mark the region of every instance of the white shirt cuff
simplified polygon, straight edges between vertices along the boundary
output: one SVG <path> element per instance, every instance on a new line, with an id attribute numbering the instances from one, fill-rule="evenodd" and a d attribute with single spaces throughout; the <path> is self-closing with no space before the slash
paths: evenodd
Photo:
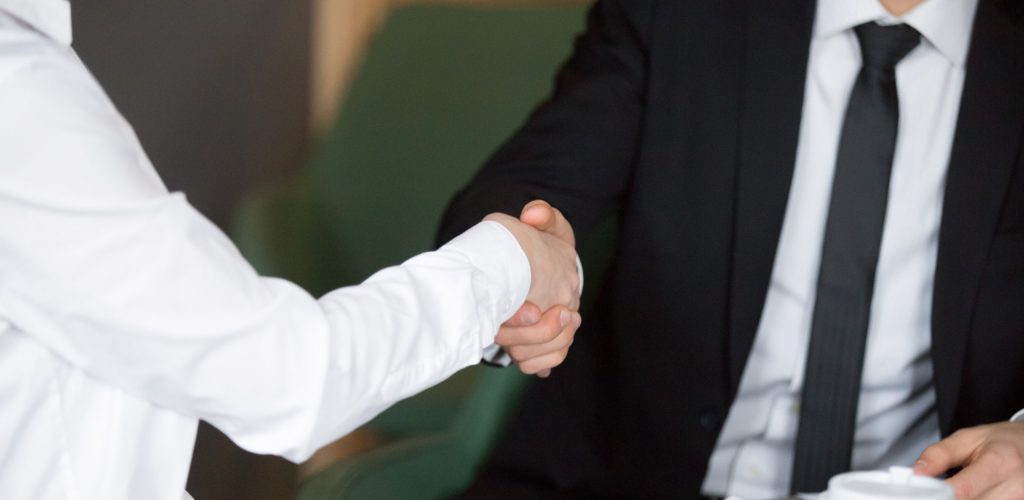
<path id="1" fill-rule="evenodd" d="M 529 261 L 526 255 L 511 232 L 500 223 L 492 221 L 484 221 L 471 228 L 444 246 L 441 250 L 454 250 L 469 259 L 473 266 L 483 274 L 487 289 L 491 291 L 499 325 L 512 317 L 525 301 L 529 291 L 532 279 Z M 481 345 L 487 346 L 493 343 L 495 331 L 490 333 L 490 337 L 483 340 Z"/>
<path id="2" fill-rule="evenodd" d="M 1010 419 L 1011 422 L 1024 422 L 1024 409 L 1022 409 L 1019 411 L 1013 416 Z"/>
<path id="3" fill-rule="evenodd" d="M 576 256 L 576 266 L 578 274 L 579 280 L 578 294 L 581 298 L 584 288 L 584 272 L 582 263 L 578 254 Z"/>

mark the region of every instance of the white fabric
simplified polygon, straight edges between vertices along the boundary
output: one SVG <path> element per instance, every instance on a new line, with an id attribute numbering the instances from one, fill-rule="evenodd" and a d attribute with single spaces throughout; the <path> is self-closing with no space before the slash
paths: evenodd
<path id="1" fill-rule="evenodd" d="M 19 7 L 37 5 L 23 0 L 0 0 L 0 403 L 0 499 L 179 499 L 183 496 L 198 418 L 208 420 L 247 450 L 301 460 L 396 401 L 417 392 L 478 361 L 502 323 L 523 303 L 530 284 L 529 262 L 511 234 L 499 223 L 483 222 L 438 251 L 417 256 L 402 265 L 380 271 L 360 286 L 336 290 L 317 300 L 287 281 L 257 276 L 226 237 L 176 193 L 168 193 L 131 130 L 67 44 L 45 32 L 55 19 L 46 17 L 38 25 Z M 39 13 L 67 2 L 39 0 Z"/>
<path id="2" fill-rule="evenodd" d="M 0 0 L 0 10 L 30 26 L 62 45 L 69 45 L 72 40 L 72 34 L 70 4 L 68 0 Z"/>
<path id="3" fill-rule="evenodd" d="M 802 119 L 793 179 L 771 281 L 757 335 L 734 402 L 714 450 L 703 485 L 704 494 L 765 498 L 786 496 L 790 479 L 804 366 L 837 147 L 846 104 L 860 66 L 860 49 L 852 28 L 867 21 L 906 22 L 923 34 L 922 44 L 896 66 L 900 119 L 886 218 L 873 297 L 852 465 L 856 469 L 883 469 L 890 465 L 910 465 L 926 446 L 939 439 L 930 353 L 932 289 L 945 177 L 964 80 L 964 64 L 977 0 L 928 0 L 901 19 L 893 19 L 876 0 L 819 0 L 809 57 Z"/>

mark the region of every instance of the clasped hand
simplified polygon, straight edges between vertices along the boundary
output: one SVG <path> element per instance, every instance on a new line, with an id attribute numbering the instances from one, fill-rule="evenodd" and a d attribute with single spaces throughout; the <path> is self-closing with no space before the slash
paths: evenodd
<path id="1" fill-rule="evenodd" d="M 574 233 L 570 224 L 559 211 L 545 202 L 537 200 L 524 206 L 519 219 L 503 214 L 489 214 L 485 219 L 502 223 L 511 231 L 528 257 L 531 269 L 531 287 L 524 305 L 500 329 L 495 342 L 502 346 L 523 373 L 547 377 L 552 369 L 563 362 L 573 341 L 575 333 L 582 321 L 578 312 L 581 278 L 577 271 Z"/>

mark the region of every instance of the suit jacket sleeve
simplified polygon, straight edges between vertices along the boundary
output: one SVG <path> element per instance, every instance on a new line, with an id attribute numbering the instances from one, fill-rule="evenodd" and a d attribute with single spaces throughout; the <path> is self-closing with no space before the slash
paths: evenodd
<path id="1" fill-rule="evenodd" d="M 653 8 L 646 1 L 600 0 L 590 11 L 586 31 L 577 41 L 572 55 L 559 72 L 553 95 L 534 112 L 527 122 L 490 160 L 450 205 L 439 233 L 439 242 L 447 241 L 488 213 L 497 211 L 517 215 L 526 202 L 538 198 L 547 200 L 563 212 L 576 230 L 580 242 L 593 224 L 620 204 L 628 183 L 642 120 L 647 67 L 646 35 Z"/>

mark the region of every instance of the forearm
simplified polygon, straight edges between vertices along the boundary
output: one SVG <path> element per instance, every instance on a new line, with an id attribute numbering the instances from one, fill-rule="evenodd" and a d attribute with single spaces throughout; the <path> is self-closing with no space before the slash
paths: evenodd
<path id="1" fill-rule="evenodd" d="M 123 208 L 82 213 L 0 202 L 0 214 L 12 222 L 8 235 L 34 235 L 34 239 L 10 238 L 0 244 L 0 259 L 16 265 L 5 269 L 0 294 L 1 314 L 77 368 L 152 403 L 209 421 L 248 450 L 302 459 L 324 443 L 342 435 L 392 403 L 418 391 L 479 360 L 484 345 L 491 343 L 498 327 L 523 302 L 530 285 L 529 265 L 513 237 L 495 223 L 486 223 L 449 247 L 377 273 L 362 285 L 334 291 L 318 301 L 292 283 L 258 276 L 220 232 L 175 195 Z"/>
<path id="2" fill-rule="evenodd" d="M 326 378 L 324 401 L 311 442 L 314 449 L 353 429 L 395 402 L 441 381 L 460 369 L 479 362 L 484 348 L 492 344 L 499 327 L 523 302 L 530 284 L 528 263 L 511 235 L 497 223 L 483 223 L 471 229 L 438 251 L 420 255 L 399 266 L 380 271 L 360 285 L 331 292 L 320 300 L 332 329 L 329 365 Z"/>

